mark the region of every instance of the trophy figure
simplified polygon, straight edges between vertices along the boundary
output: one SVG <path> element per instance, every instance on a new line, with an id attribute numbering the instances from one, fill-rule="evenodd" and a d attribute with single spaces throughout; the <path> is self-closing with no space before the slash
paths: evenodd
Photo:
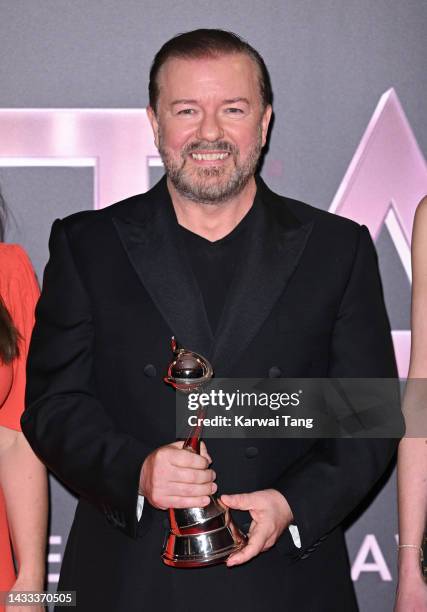
<path id="1" fill-rule="evenodd" d="M 230 510 L 213 495 L 210 495 L 210 502 L 206 507 L 198 508 L 169 509 L 170 529 L 163 548 L 162 557 L 164 563 L 170 566 L 181 568 L 203 567 L 223 562 L 233 553 L 241 549 L 247 543 L 247 538 L 234 523 L 231 517 Z M 187 393 L 198 390 L 214 376 L 211 364 L 200 355 L 184 348 L 179 348 L 173 336 L 171 342 L 173 360 L 169 365 L 165 382 L 173 386 L 177 391 Z M 183 452 L 194 452 L 200 454 L 200 445 L 202 426 L 196 425 L 183 445 Z M 199 407 L 197 414 L 197 424 L 206 415 L 206 409 Z"/>

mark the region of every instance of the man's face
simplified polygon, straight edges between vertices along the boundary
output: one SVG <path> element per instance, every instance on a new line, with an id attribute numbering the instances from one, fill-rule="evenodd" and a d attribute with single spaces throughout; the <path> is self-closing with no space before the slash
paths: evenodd
<path id="1" fill-rule="evenodd" d="M 245 54 L 226 54 L 215 58 L 185 59 L 171 58 L 163 65 L 158 76 L 159 94 L 156 114 L 150 107 L 148 114 L 154 133 L 156 145 L 161 155 L 168 176 L 177 191 L 186 198 L 205 204 L 218 204 L 237 195 L 254 175 L 261 150 L 265 143 L 271 114 L 271 107 L 263 108 L 259 86 L 258 69 L 253 60 Z"/>

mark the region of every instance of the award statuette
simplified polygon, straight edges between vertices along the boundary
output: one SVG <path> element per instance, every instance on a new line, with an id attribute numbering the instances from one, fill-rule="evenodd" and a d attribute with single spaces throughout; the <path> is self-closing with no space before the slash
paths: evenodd
<path id="1" fill-rule="evenodd" d="M 163 562 L 170 566 L 181 568 L 203 567 L 223 562 L 233 553 L 239 550 L 246 544 L 247 538 L 234 523 L 231 517 L 230 510 L 212 494 L 208 506 L 200 508 L 169 509 L 170 529 L 162 553 Z M 213 369 L 209 362 L 200 355 L 184 348 L 179 348 L 174 338 L 172 338 L 171 345 L 173 353 L 173 360 L 169 365 L 165 382 L 171 385 L 178 391 L 186 393 L 197 391 L 213 377 Z M 197 425 L 191 432 L 183 447 L 183 452 L 194 452 L 200 454 L 200 443 L 202 427 Z M 205 416 L 205 408 L 199 408 L 197 412 L 197 422 Z"/>

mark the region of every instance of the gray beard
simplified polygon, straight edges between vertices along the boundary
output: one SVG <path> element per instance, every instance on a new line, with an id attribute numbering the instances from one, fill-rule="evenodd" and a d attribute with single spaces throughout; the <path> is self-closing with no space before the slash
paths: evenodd
<path id="1" fill-rule="evenodd" d="M 239 153 L 238 149 L 225 142 L 211 143 L 199 142 L 193 143 L 182 151 L 182 164 L 178 165 L 172 160 L 167 151 L 163 146 L 161 131 L 159 131 L 159 151 L 168 177 L 179 194 L 188 200 L 207 205 L 216 205 L 225 202 L 238 195 L 244 188 L 255 173 L 262 149 L 261 130 L 260 127 L 257 141 L 242 165 L 238 163 Z M 233 156 L 235 167 L 227 182 L 220 182 L 226 172 L 226 168 L 212 166 L 208 168 L 200 168 L 191 174 L 186 173 L 185 166 L 187 156 L 198 149 L 209 150 L 221 150 L 228 151 Z M 213 177 L 217 177 L 219 181 L 208 181 Z"/>

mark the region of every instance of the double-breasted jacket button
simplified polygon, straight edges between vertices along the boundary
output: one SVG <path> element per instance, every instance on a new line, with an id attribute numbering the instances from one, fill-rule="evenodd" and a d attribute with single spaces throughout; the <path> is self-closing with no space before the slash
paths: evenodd
<path id="1" fill-rule="evenodd" d="M 282 377 L 282 373 L 281 369 L 277 366 L 272 366 L 269 370 L 268 374 L 269 378 L 278 378 Z"/>
<path id="2" fill-rule="evenodd" d="M 144 368 L 144 374 L 148 377 L 155 377 L 157 373 L 157 371 L 154 365 L 152 364 L 147 364 Z"/>
<path id="3" fill-rule="evenodd" d="M 256 457 L 259 453 L 259 451 L 257 447 L 253 447 L 253 446 L 251 447 L 247 447 L 245 450 L 245 456 L 248 458 L 252 458 Z"/>

